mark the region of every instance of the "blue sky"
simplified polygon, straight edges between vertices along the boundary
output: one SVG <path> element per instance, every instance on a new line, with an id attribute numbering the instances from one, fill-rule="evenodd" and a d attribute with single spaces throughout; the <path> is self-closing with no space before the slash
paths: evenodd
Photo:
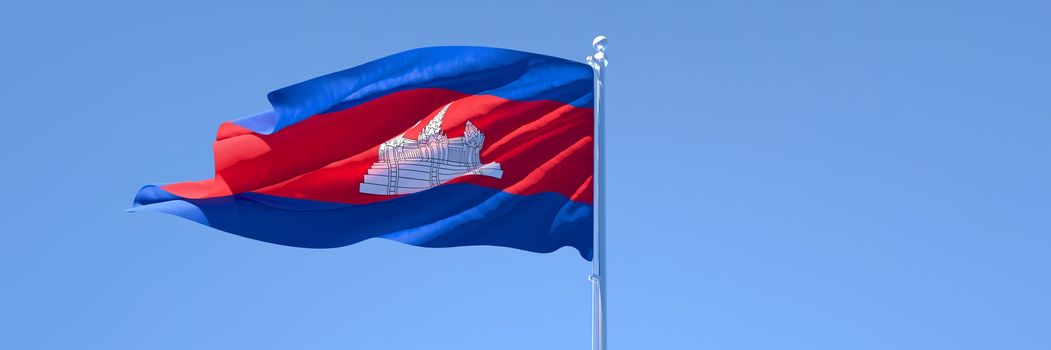
<path id="1" fill-rule="evenodd" d="M 243 239 L 174 217 L 124 213 L 139 185 L 205 178 L 211 174 L 211 141 L 220 122 L 267 109 L 267 91 L 413 47 L 456 44 L 506 47 L 583 60 L 596 33 L 609 35 L 609 340 L 613 349 L 1046 349 L 1051 342 L 1051 253 L 1051 76 L 1049 3 L 1013 1 L 582 2 L 542 1 L 504 3 L 480 1 L 404 2 L 38 2 L 0 3 L 0 145 L 3 242 L 0 246 L 0 348 L 391 349 L 586 349 L 590 344 L 589 266 L 569 248 L 545 255 L 491 247 L 424 249 L 377 239 L 334 250 L 295 249 Z"/>

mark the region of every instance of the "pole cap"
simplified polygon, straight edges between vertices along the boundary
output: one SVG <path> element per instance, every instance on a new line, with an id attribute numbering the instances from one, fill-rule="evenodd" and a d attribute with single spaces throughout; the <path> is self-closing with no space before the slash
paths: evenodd
<path id="1" fill-rule="evenodd" d="M 593 47 L 598 51 L 603 52 L 605 51 L 605 47 L 608 41 L 607 37 L 603 35 L 597 35 L 593 40 Z"/>

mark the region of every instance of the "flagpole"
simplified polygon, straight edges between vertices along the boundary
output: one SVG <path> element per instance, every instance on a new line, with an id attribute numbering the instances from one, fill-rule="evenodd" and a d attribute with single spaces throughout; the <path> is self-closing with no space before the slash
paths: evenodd
<path id="1" fill-rule="evenodd" d="M 592 282 L 592 295 L 593 301 L 592 310 L 592 349 L 597 350 L 607 350 L 606 317 L 607 283 L 606 260 L 605 181 L 605 119 L 604 74 L 608 62 L 605 55 L 606 45 L 608 41 L 605 36 L 599 35 L 594 38 L 592 43 L 595 53 L 587 57 L 587 61 L 594 71 L 594 174 L 593 178 L 594 202 L 594 209 L 593 270 L 589 278 Z"/>

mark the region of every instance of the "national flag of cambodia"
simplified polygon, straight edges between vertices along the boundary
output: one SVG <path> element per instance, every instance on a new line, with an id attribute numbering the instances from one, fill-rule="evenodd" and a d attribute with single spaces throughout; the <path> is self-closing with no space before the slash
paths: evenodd
<path id="1" fill-rule="evenodd" d="M 376 237 L 427 247 L 482 245 L 502 246 L 537 252 L 551 252 L 565 246 L 575 247 L 586 260 L 592 258 L 593 198 L 593 70 L 586 64 L 532 53 L 485 47 L 435 47 L 410 50 L 274 91 L 267 95 L 274 110 L 221 124 L 214 145 L 215 177 L 207 180 L 145 186 L 136 194 L 132 211 L 156 211 L 172 214 L 241 236 L 282 245 L 315 248 L 339 247 Z"/>

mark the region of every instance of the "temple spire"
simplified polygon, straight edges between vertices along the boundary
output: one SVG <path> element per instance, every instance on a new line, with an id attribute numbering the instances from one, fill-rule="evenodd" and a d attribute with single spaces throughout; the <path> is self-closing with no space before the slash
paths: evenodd
<path id="1" fill-rule="evenodd" d="M 426 139 L 430 136 L 437 135 L 442 133 L 441 127 L 443 122 L 444 115 L 453 102 L 451 102 L 444 106 L 439 112 L 425 127 L 420 133 L 418 139 L 422 141 Z"/>
<path id="2" fill-rule="evenodd" d="M 481 146 L 484 141 L 484 136 L 478 128 L 474 124 L 469 121 L 466 122 L 464 133 L 464 140 L 466 145 L 477 147 L 481 147 Z"/>

